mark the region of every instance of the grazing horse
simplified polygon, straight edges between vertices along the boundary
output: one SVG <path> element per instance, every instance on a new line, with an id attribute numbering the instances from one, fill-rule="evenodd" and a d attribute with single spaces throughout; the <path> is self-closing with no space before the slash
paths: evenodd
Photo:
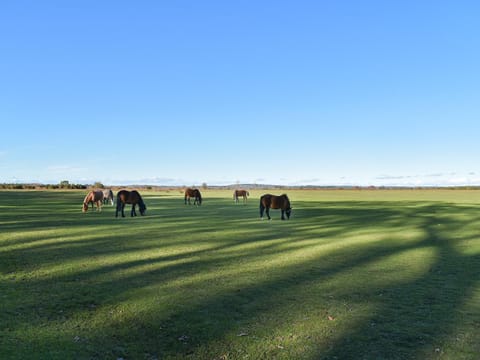
<path id="1" fill-rule="evenodd" d="M 117 201 L 115 217 L 118 217 L 118 212 L 121 211 L 122 217 L 125 217 L 124 210 L 126 204 L 132 204 L 131 212 L 131 216 L 137 216 L 135 208 L 138 203 L 140 213 L 143 217 L 146 211 L 146 206 L 140 194 L 136 190 L 130 191 L 124 190 L 120 190 L 117 194 Z"/>
<path id="2" fill-rule="evenodd" d="M 83 204 L 82 212 L 86 213 L 88 210 L 90 202 L 92 205 L 92 210 L 93 212 L 94 205 L 95 203 L 97 208 L 96 209 L 97 211 L 101 211 L 102 204 L 104 196 L 102 191 L 100 190 L 93 190 L 88 193 L 84 199 Z"/>
<path id="3" fill-rule="evenodd" d="M 233 198 L 236 204 L 237 203 L 239 202 L 239 197 L 243 197 L 243 203 L 245 204 L 247 201 L 247 197 L 249 196 L 249 192 L 245 190 L 235 190 L 233 194 Z"/>
<path id="4" fill-rule="evenodd" d="M 260 218 L 263 219 L 263 215 L 264 211 L 265 211 L 269 220 L 271 219 L 269 213 L 270 208 L 273 209 L 281 209 L 281 219 L 285 221 L 285 214 L 287 215 L 287 219 L 289 219 L 291 214 L 291 207 L 289 199 L 287 195 L 283 194 L 279 196 L 268 194 L 266 194 L 260 197 Z"/>
<path id="5" fill-rule="evenodd" d="M 104 190 L 103 191 L 103 196 L 104 194 L 103 203 L 104 205 L 108 203 L 109 202 L 113 207 L 114 203 L 114 195 L 112 190 L 110 189 L 106 189 Z"/>
<path id="6" fill-rule="evenodd" d="M 187 203 L 191 205 L 190 199 L 193 197 L 194 199 L 194 205 L 201 205 L 202 201 L 202 197 L 200 191 L 197 189 L 187 188 L 185 191 L 184 202 L 185 200 L 185 206 Z"/>

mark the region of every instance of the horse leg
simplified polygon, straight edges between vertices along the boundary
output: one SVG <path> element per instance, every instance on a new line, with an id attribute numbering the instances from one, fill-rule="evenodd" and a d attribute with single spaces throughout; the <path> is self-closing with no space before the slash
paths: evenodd
<path id="1" fill-rule="evenodd" d="M 272 220 L 271 219 L 269 212 L 270 209 L 267 205 L 266 210 L 266 214 L 268 218 L 268 220 Z"/>
<path id="2" fill-rule="evenodd" d="M 284 217 L 285 211 L 284 209 L 281 209 L 281 220 L 285 220 L 285 215 Z"/>
<path id="3" fill-rule="evenodd" d="M 137 215 L 135 209 L 136 205 L 134 204 L 132 204 L 131 214 L 131 218 L 132 217 Z"/>
<path id="4" fill-rule="evenodd" d="M 260 204 L 260 217 L 263 221 L 263 215 L 265 208 L 261 202 Z"/>
<path id="5" fill-rule="evenodd" d="M 124 217 L 123 210 L 124 205 L 121 201 L 117 201 L 117 203 L 115 217 L 118 217 L 118 212 L 121 211 L 122 215 L 122 217 Z"/>
<path id="6" fill-rule="evenodd" d="M 121 206 L 121 211 L 122 217 L 125 217 L 124 211 L 125 205 L 125 203 L 122 203 Z"/>

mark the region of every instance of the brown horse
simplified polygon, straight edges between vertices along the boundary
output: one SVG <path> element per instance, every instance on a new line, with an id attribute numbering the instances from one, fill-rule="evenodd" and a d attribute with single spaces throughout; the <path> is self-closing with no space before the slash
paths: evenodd
<path id="1" fill-rule="evenodd" d="M 88 193 L 84 199 L 83 204 L 82 212 L 87 212 L 89 207 L 90 202 L 92 205 L 92 210 L 93 212 L 94 204 L 96 204 L 97 210 L 97 211 L 101 211 L 102 204 L 104 196 L 102 191 L 100 190 L 93 190 Z"/>
<path id="2" fill-rule="evenodd" d="M 186 205 L 188 200 L 188 204 L 191 204 L 190 199 L 193 198 L 194 198 L 194 205 L 201 205 L 202 201 L 202 197 L 200 192 L 198 189 L 186 188 L 184 196 L 185 205 Z"/>
<path id="3" fill-rule="evenodd" d="M 279 196 L 268 194 L 266 194 L 260 197 L 260 218 L 263 219 L 263 215 L 264 211 L 265 211 L 269 220 L 271 219 L 269 212 L 270 208 L 273 209 L 281 209 L 281 219 L 285 221 L 285 214 L 287 215 L 287 219 L 289 219 L 291 214 L 291 207 L 289 199 L 287 195 L 283 194 Z"/>
<path id="4" fill-rule="evenodd" d="M 237 203 L 239 202 L 239 197 L 243 197 L 243 203 L 245 204 L 247 201 L 247 197 L 249 196 L 249 192 L 245 190 L 235 190 L 233 194 L 233 198 L 236 204 Z"/>
<path id="5" fill-rule="evenodd" d="M 130 191 L 124 190 L 120 190 L 117 194 L 117 203 L 115 217 L 118 217 L 118 212 L 121 211 L 122 217 L 125 217 L 124 210 L 126 204 L 132 204 L 131 212 L 131 216 L 137 216 L 135 208 L 138 203 L 140 213 L 143 217 L 146 211 L 146 206 L 140 194 L 136 190 Z"/>

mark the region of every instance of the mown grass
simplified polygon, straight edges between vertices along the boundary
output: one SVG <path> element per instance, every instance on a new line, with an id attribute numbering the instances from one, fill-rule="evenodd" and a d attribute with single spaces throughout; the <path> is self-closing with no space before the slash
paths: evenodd
<path id="1" fill-rule="evenodd" d="M 294 209 L 291 221 L 281 221 L 279 211 L 272 211 L 272 221 L 260 221 L 258 211 L 259 191 L 254 191 L 247 205 L 234 205 L 230 191 L 205 191 L 202 207 L 185 206 L 179 192 L 152 192 L 143 194 L 148 208 L 146 217 L 115 219 L 113 207 L 105 206 L 102 213 L 81 213 L 82 192 L 0 191 L 0 359 L 7 359 L 343 359 L 475 359 L 480 353 L 478 330 L 480 323 L 480 223 L 479 194 L 474 191 L 431 190 L 427 191 L 288 191 Z"/>

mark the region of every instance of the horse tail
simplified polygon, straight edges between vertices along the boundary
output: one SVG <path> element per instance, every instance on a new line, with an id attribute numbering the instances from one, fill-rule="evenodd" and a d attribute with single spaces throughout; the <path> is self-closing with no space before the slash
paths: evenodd
<path id="1" fill-rule="evenodd" d="M 263 195 L 260 199 L 259 212 L 260 210 L 260 218 L 263 218 L 263 214 L 265 209 L 265 206 L 263 202 L 264 198 L 264 197 Z"/>
<path id="2" fill-rule="evenodd" d="M 122 202 L 121 198 L 121 194 L 120 190 L 117 194 L 116 211 L 121 211 L 121 206 Z"/>
<path id="3" fill-rule="evenodd" d="M 246 190 L 246 195 L 249 196 L 250 196 L 249 192 L 247 191 Z"/>
<path id="4" fill-rule="evenodd" d="M 198 197 L 199 205 L 201 205 L 202 201 L 202 197 L 200 191 L 198 191 Z"/>

